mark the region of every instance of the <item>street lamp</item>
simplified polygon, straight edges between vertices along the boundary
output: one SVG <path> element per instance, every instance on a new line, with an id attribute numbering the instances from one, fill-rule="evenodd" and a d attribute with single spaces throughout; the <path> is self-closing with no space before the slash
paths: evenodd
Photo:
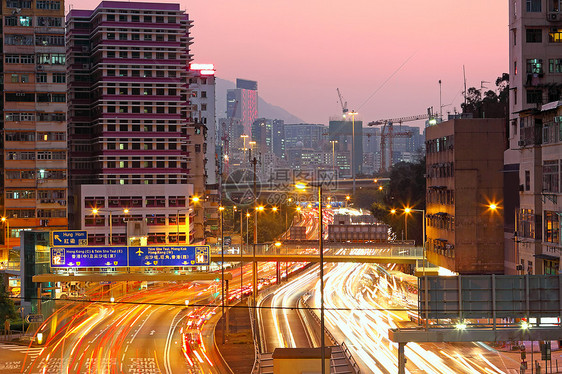
<path id="1" fill-rule="evenodd" d="M 9 243 L 10 234 L 9 231 L 9 221 L 7 217 L 4 216 L 0 218 L 1 222 L 5 224 L 5 236 L 6 256 L 6 260 L 9 261 L 9 250 L 10 252 Z"/>
<path id="2" fill-rule="evenodd" d="M 358 113 L 352 110 L 348 114 L 352 116 L 352 158 L 351 156 L 352 162 L 352 167 L 353 187 L 353 194 L 355 197 L 356 187 L 356 183 L 355 152 L 355 117 Z"/>
<path id="3" fill-rule="evenodd" d="M 345 198 L 346 200 L 346 208 L 347 208 L 349 203 L 350 197 L 348 194 Z"/>
<path id="4" fill-rule="evenodd" d="M 426 261 L 426 233 L 425 235 L 426 229 L 426 213 L 425 209 L 416 209 L 408 207 L 405 207 L 404 210 L 405 214 L 406 234 L 406 241 L 407 239 L 407 214 L 408 214 L 415 211 L 416 212 L 420 212 L 423 214 L 422 233 L 422 242 L 423 240 L 422 246 L 423 254 L 422 273 L 424 277 L 425 275 Z M 391 209 L 391 214 L 396 214 L 397 210 L 395 209 Z"/>
<path id="5" fill-rule="evenodd" d="M 225 300 L 224 289 L 225 291 L 224 282 L 224 246 L 223 223 L 223 218 L 224 206 L 219 206 L 220 220 L 221 244 L 221 281 L 222 315 L 222 344 L 225 344 L 225 329 L 226 325 L 225 318 Z"/>
<path id="6" fill-rule="evenodd" d="M 126 208 L 122 210 L 103 209 L 93 208 L 91 212 L 95 215 L 101 212 L 108 212 L 109 214 L 109 227 L 110 231 L 109 236 L 109 245 L 113 245 L 112 238 L 112 213 L 115 212 L 123 212 L 124 214 L 128 214 L 130 209 Z"/>
<path id="7" fill-rule="evenodd" d="M 335 149 L 335 144 L 339 142 L 336 140 L 331 140 L 330 142 L 332 145 L 332 154 L 333 168 L 334 172 L 336 169 Z"/>
<path id="8" fill-rule="evenodd" d="M 325 326 L 324 307 L 324 266 L 323 233 L 323 229 L 322 186 L 322 182 L 317 182 L 313 183 L 310 183 L 309 186 L 318 188 L 318 212 L 319 222 L 318 229 L 319 245 L 320 287 L 320 301 L 321 305 L 320 309 L 321 339 L 321 374 L 325 373 Z M 306 189 L 306 185 L 301 183 L 295 186 L 300 190 Z"/>

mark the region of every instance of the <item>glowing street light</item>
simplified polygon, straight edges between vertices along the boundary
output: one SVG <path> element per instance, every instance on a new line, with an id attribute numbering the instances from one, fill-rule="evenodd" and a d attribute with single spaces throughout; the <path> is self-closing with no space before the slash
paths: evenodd
<path id="1" fill-rule="evenodd" d="M 110 231 L 109 236 L 109 244 L 112 245 L 112 213 L 115 212 L 121 212 L 120 210 L 104 209 L 93 208 L 91 212 L 95 215 L 94 216 L 102 212 L 108 212 L 109 214 L 109 227 Z M 129 214 L 129 208 L 125 208 L 121 211 L 125 214 Z"/>

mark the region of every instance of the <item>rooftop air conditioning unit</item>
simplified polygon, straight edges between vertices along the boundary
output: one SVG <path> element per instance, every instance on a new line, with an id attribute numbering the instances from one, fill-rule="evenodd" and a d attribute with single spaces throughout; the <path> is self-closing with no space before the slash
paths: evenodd
<path id="1" fill-rule="evenodd" d="M 560 13 L 556 12 L 549 12 L 551 13 L 547 13 L 547 20 L 552 22 L 559 21 L 560 19 Z"/>

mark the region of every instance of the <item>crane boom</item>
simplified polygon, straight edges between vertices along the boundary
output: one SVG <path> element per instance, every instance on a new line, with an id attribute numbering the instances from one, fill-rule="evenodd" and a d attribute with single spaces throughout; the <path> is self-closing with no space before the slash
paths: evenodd
<path id="1" fill-rule="evenodd" d="M 341 94 L 339 88 L 337 88 L 337 91 L 341 107 L 342 107 L 342 113 L 344 117 L 345 117 L 348 111 L 347 105 L 347 101 L 345 102 L 344 102 Z"/>
<path id="2" fill-rule="evenodd" d="M 383 119 L 375 121 L 370 122 L 369 121 L 368 126 L 372 126 L 383 125 L 389 123 L 400 123 L 414 121 L 416 120 L 429 119 L 432 117 L 430 114 L 421 114 L 423 115 L 418 115 L 402 117 L 390 119 Z"/>

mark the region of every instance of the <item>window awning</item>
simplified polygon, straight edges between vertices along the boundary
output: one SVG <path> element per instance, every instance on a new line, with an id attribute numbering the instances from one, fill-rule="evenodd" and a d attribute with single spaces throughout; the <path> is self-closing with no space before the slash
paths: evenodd
<path id="1" fill-rule="evenodd" d="M 555 261 L 559 261 L 560 259 L 559 257 L 545 254 L 535 254 L 534 257 L 538 259 L 541 259 Z"/>

